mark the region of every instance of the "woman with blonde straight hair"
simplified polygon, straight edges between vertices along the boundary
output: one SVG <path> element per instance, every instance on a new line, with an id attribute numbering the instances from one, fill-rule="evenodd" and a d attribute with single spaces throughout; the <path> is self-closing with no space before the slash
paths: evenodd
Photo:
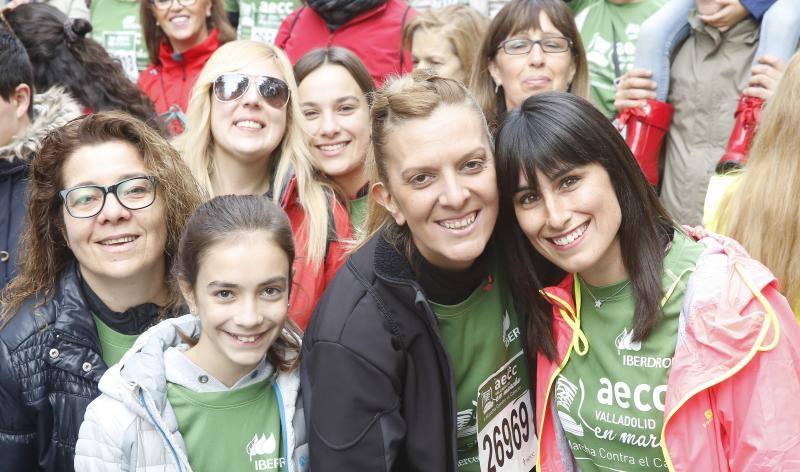
<path id="1" fill-rule="evenodd" d="M 316 301 L 344 260 L 345 246 L 339 241 L 351 238 L 347 210 L 333 198 L 333 192 L 315 173 L 301 122 L 302 115 L 297 100 L 299 95 L 291 64 L 285 54 L 275 46 L 248 40 L 240 40 L 223 45 L 211 57 L 198 77 L 188 108 L 186 132 L 175 140 L 175 144 L 197 180 L 212 196 L 230 194 L 264 194 L 282 205 L 289 216 L 297 247 L 297 257 L 294 264 L 295 288 L 292 292 L 290 314 L 293 320 L 304 329 Z M 329 222 L 337 231 L 329 235 Z"/>
<path id="2" fill-rule="evenodd" d="M 467 84 L 481 44 L 490 20 L 468 5 L 449 5 L 441 8 L 424 10 L 407 23 L 403 31 L 404 48 L 411 50 L 414 69 L 421 68 L 431 69 L 441 76 L 451 78 Z"/>
<path id="3" fill-rule="evenodd" d="M 800 99 L 800 54 L 795 54 L 791 60 L 773 98 L 769 101 L 751 150 L 749 160 L 743 171 L 731 177 L 715 176 L 712 180 L 707 198 L 704 224 L 711 230 L 723 233 L 740 242 L 753 258 L 762 262 L 772 271 L 780 282 L 781 291 L 791 303 L 796 315 L 800 310 L 800 207 L 792 198 L 800 185 L 800 160 L 797 153 L 800 148 L 800 137 L 795 126 L 800 120 L 800 111 L 796 105 Z M 714 190 L 720 182 L 726 182 L 728 187 L 715 195 L 722 195 L 718 210 L 714 209 Z"/>

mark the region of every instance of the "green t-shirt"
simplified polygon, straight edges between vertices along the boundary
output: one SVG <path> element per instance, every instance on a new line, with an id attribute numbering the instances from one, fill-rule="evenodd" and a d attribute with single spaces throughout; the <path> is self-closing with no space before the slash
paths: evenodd
<path id="1" fill-rule="evenodd" d="M 678 323 L 686 282 L 704 247 L 683 234 L 676 233 L 670 250 L 665 258 L 662 282 L 666 294 L 673 285 L 674 290 L 664 306 L 662 319 L 644 342 L 632 341 L 634 302 L 628 281 L 604 287 L 592 287 L 582 282 L 580 290 L 580 326 L 588 341 L 588 352 L 582 356 L 573 351 L 566 365 L 557 377 L 554 388 L 558 416 L 567 436 L 573 455 L 583 472 L 596 471 L 667 470 L 660 443 L 668 378 L 677 339 Z M 598 309 L 595 300 L 603 301 Z"/>
<path id="2" fill-rule="evenodd" d="M 191 467 L 196 471 L 286 471 L 281 421 L 277 396 L 269 379 L 239 389 L 220 392 L 196 392 L 174 383 L 167 382 L 167 398 L 175 413 L 181 434 L 186 446 Z"/>
<path id="3" fill-rule="evenodd" d="M 349 208 L 350 222 L 354 229 L 354 233 L 358 234 L 363 230 L 368 210 L 368 196 L 364 196 L 349 201 Z"/>
<path id="4" fill-rule="evenodd" d="M 651 15 L 667 2 L 664 0 L 639 0 L 634 3 L 624 4 L 614 4 L 607 0 L 572 0 L 569 4 L 575 15 L 575 20 L 585 48 L 589 69 L 592 102 L 607 116 L 612 117 L 618 114 L 613 104 L 616 90 L 614 80 L 632 68 L 635 59 L 636 45 L 641 24 Z"/>
<path id="5" fill-rule="evenodd" d="M 237 39 L 249 39 L 269 43 L 273 43 L 282 22 L 292 11 L 300 5 L 300 0 L 225 0 L 226 10 L 231 11 L 238 11 L 239 15 L 237 34 Z"/>
<path id="6" fill-rule="evenodd" d="M 490 451 L 493 466 L 497 467 L 492 432 L 492 416 L 501 424 L 503 420 L 510 424 L 510 415 L 513 410 L 517 429 L 527 425 L 528 430 L 517 436 L 520 441 L 511 441 L 503 447 L 513 458 L 501 453 L 500 462 L 507 465 L 514 459 L 531 467 L 513 469 L 526 472 L 535 465 L 534 449 L 535 439 L 529 387 L 529 377 L 523 355 L 517 317 L 507 285 L 495 268 L 492 282 L 487 281 L 473 292 L 468 299 L 457 305 L 446 306 L 431 303 L 438 320 L 440 332 L 453 366 L 456 385 L 458 468 L 460 472 L 481 471 L 481 463 L 490 462 Z M 519 425 L 519 409 L 525 409 L 530 421 L 525 425 Z M 494 392 L 491 387 L 495 381 L 504 384 Z M 487 413 L 490 418 L 482 422 Z M 486 448 L 485 441 L 492 446 Z M 491 470 L 488 465 L 483 470 Z"/>
<path id="7" fill-rule="evenodd" d="M 97 330 L 101 346 L 101 355 L 105 363 L 109 366 L 116 364 L 133 345 L 139 335 L 129 335 L 117 332 L 107 325 L 98 317 L 92 314 Z"/>
<path id="8" fill-rule="evenodd" d="M 139 20 L 140 2 L 133 0 L 91 0 L 90 15 L 93 30 L 91 36 L 102 45 L 110 55 L 120 61 L 126 74 L 132 81 L 136 82 L 139 72 L 143 70 L 148 66 L 149 58 L 142 34 L 141 24 Z"/>

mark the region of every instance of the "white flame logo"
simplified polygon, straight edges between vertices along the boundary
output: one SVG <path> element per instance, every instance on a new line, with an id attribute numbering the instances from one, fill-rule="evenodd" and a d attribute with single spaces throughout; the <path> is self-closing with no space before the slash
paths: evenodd
<path id="1" fill-rule="evenodd" d="M 619 351 L 623 350 L 640 351 L 641 347 L 641 342 L 632 342 L 633 333 L 633 329 L 629 332 L 625 327 L 622 333 L 616 337 L 615 341 L 615 345 L 619 354 Z"/>
<path id="2" fill-rule="evenodd" d="M 254 456 L 259 455 L 272 454 L 276 449 L 276 441 L 273 433 L 270 434 L 269 438 L 266 438 L 264 434 L 260 436 L 256 433 L 251 441 L 247 444 L 247 452 L 250 457 L 250 461 L 252 461 Z"/>

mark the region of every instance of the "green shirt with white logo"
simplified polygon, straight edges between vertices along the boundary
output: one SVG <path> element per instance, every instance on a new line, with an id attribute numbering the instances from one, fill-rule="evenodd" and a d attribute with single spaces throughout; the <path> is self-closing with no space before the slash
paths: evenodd
<path id="1" fill-rule="evenodd" d="M 139 72 L 143 70 L 148 66 L 149 58 L 142 34 L 142 28 L 139 20 L 140 2 L 135 0 L 92 0 L 90 8 L 90 17 L 92 25 L 91 37 L 102 45 L 110 55 L 120 61 L 126 74 L 131 81 L 136 82 Z"/>
<path id="2" fill-rule="evenodd" d="M 98 334 L 101 346 L 101 356 L 104 362 L 109 366 L 116 364 L 133 345 L 138 337 L 138 335 L 127 335 L 114 330 L 106 324 L 98 317 L 92 314 Z"/>
<path id="3" fill-rule="evenodd" d="M 174 411 L 187 449 L 190 465 L 194 471 L 285 471 L 287 467 L 283 452 L 281 421 L 277 395 L 269 379 L 239 389 L 219 392 L 196 392 L 174 383 L 167 383 L 167 398 Z"/>
<path id="4" fill-rule="evenodd" d="M 580 326 L 588 341 L 588 352 L 582 356 L 573 350 L 566 365 L 556 379 L 553 392 L 559 419 L 564 429 L 573 455 L 582 471 L 602 471 L 667 470 L 661 447 L 661 435 L 668 378 L 677 339 L 678 321 L 686 283 L 704 247 L 677 231 L 664 261 L 662 284 L 665 293 L 675 287 L 664 307 L 661 320 L 645 341 L 637 342 L 632 341 L 634 304 L 631 288 L 627 280 L 610 286 L 594 288 L 582 281 L 580 291 Z"/>
<path id="5" fill-rule="evenodd" d="M 239 15 L 237 34 L 237 39 L 249 39 L 267 43 L 273 43 L 282 22 L 292 11 L 300 5 L 300 0 L 225 0 L 227 11 L 238 11 Z"/>
<path id="6" fill-rule="evenodd" d="M 641 24 L 662 6 L 666 4 L 666 0 L 638 0 L 632 3 L 616 4 L 608 0 L 573 0 L 568 3 L 575 15 L 575 20 L 584 45 L 590 74 L 591 97 L 594 104 L 608 117 L 613 117 L 617 113 L 614 103 L 616 88 L 614 83 L 615 79 L 631 69 L 635 60 L 636 46 Z"/>
<path id="7" fill-rule="evenodd" d="M 488 279 L 465 300 L 459 304 L 448 306 L 430 303 L 438 319 L 440 332 L 453 366 L 456 385 L 458 468 L 460 472 L 480 471 L 479 450 L 479 426 L 477 422 L 478 406 L 481 402 L 478 387 L 513 360 L 524 366 L 524 355 L 519 355 L 522 349 L 517 317 L 507 285 L 501 274 L 493 263 L 492 279 Z M 529 384 L 527 369 L 523 367 L 515 371 L 516 377 L 527 393 Z"/>

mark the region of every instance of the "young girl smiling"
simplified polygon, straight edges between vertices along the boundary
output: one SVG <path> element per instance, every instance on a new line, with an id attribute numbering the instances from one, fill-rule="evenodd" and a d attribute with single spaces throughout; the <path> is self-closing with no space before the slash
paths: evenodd
<path id="1" fill-rule="evenodd" d="M 76 450 L 76 470 L 223 470 L 302 471 L 307 461 L 302 410 L 299 393 L 299 377 L 296 369 L 299 340 L 292 322 L 286 325 L 294 246 L 288 219 L 275 204 L 259 196 L 228 196 L 215 198 L 201 206 L 189 221 L 178 250 L 174 272 L 192 314 L 165 321 L 145 333 L 119 363 L 100 380 L 101 396 L 88 407 Z"/>

